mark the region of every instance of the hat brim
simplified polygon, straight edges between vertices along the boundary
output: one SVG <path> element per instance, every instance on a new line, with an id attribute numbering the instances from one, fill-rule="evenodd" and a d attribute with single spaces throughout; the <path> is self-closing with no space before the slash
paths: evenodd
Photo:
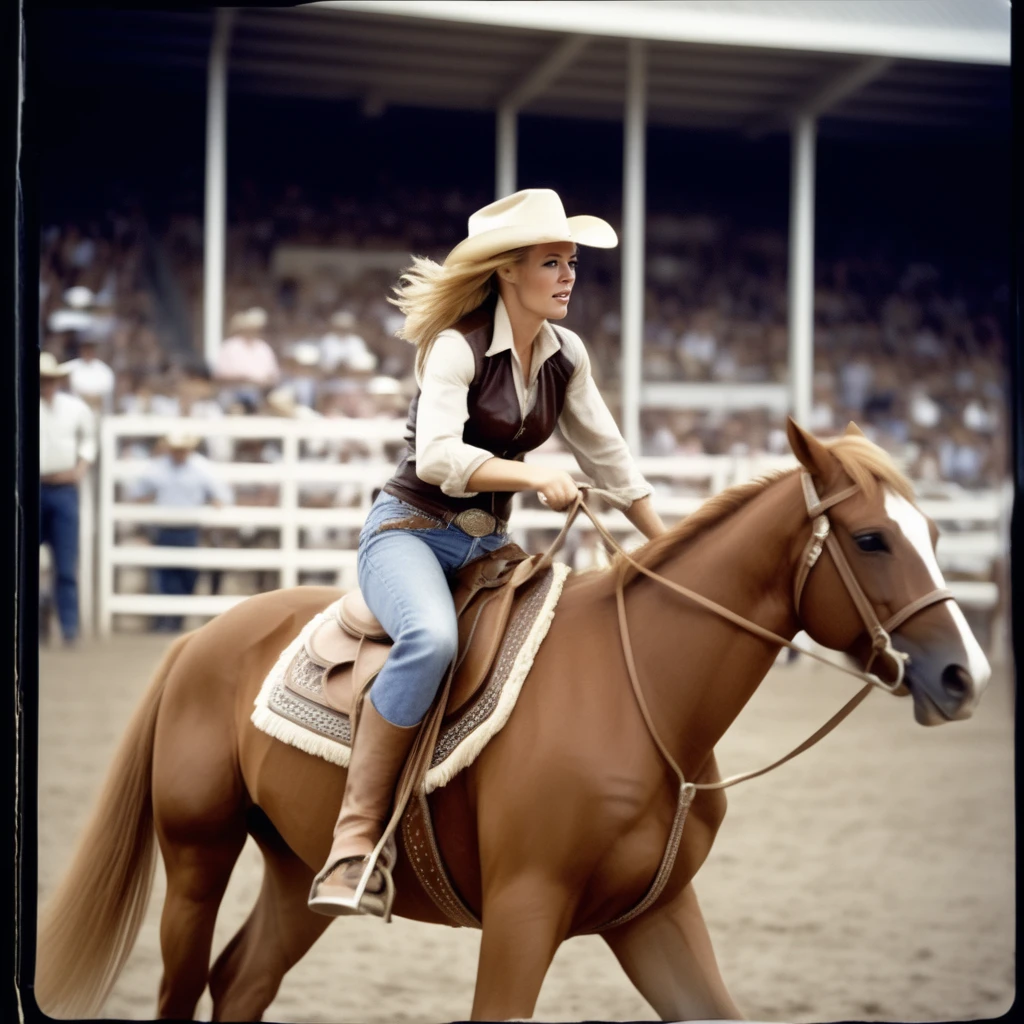
<path id="1" fill-rule="evenodd" d="M 456 263 L 468 263 L 489 258 L 508 250 L 550 242 L 571 242 L 597 248 L 615 248 L 618 244 L 618 237 L 611 225 L 601 218 L 589 215 L 578 215 L 567 218 L 568 234 L 532 226 L 512 226 L 492 229 L 466 239 L 453 248 L 446 258 L 444 265 L 449 266 Z"/>
<path id="2" fill-rule="evenodd" d="M 59 364 L 56 368 L 49 370 L 40 369 L 40 379 L 60 379 L 68 376 L 71 372 L 71 368 L 63 364 Z"/>
<path id="3" fill-rule="evenodd" d="M 187 449 L 190 450 L 198 447 L 199 439 L 195 438 L 167 437 L 165 441 L 166 446 L 171 449 L 183 450 Z"/>

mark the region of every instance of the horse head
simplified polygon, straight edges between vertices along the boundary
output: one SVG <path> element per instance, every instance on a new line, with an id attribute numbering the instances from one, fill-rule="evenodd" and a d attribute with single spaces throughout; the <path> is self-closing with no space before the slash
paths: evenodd
<path id="1" fill-rule="evenodd" d="M 798 587 L 796 611 L 802 627 L 818 644 L 846 653 L 858 666 L 874 673 L 898 695 L 913 695 L 915 719 L 924 726 L 970 718 L 990 677 L 991 667 L 953 597 L 942 596 L 946 586 L 936 558 L 937 527 L 915 504 L 911 486 L 887 454 L 851 423 L 844 436 L 822 443 L 789 420 L 789 443 L 823 504 L 848 489 L 853 493 L 827 508 L 827 524 L 819 527 L 824 535 L 830 532 L 829 552 L 838 547 L 842 554 L 829 557 L 819 544 L 801 592 Z M 843 555 L 856 583 L 844 578 Z M 880 634 L 880 623 L 893 623 Z"/>

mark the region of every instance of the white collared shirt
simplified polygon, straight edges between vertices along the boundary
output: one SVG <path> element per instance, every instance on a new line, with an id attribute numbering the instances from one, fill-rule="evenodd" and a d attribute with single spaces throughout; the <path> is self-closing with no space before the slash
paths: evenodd
<path id="1" fill-rule="evenodd" d="M 80 459 L 90 463 L 95 461 L 97 452 L 95 418 L 91 410 L 80 398 L 63 391 L 57 391 L 51 403 L 40 397 L 40 472 L 42 476 L 74 469 Z"/>
<path id="2" fill-rule="evenodd" d="M 438 335 L 417 378 L 420 391 L 416 425 L 416 473 L 422 480 L 436 485 L 449 497 L 470 497 L 479 492 L 467 491 L 468 478 L 494 453 L 463 442 L 463 429 L 469 417 L 467 395 L 475 373 L 475 360 L 469 344 L 460 332 L 450 328 Z M 562 326 L 558 329 L 565 341 L 564 353 L 574 367 L 557 427 L 585 474 L 597 485 L 630 502 L 652 493 L 653 489 L 637 469 L 628 448 L 592 377 L 589 356 L 580 337 Z M 521 413 L 525 418 L 536 402 L 538 374 L 544 362 L 562 348 L 551 326 L 546 320 L 533 343 L 529 381 L 525 381 L 507 311 L 499 296 L 496 306 L 493 337 L 484 358 L 511 349 L 512 372 Z"/>
<path id="3" fill-rule="evenodd" d="M 138 495 L 153 495 L 155 505 L 167 507 L 197 507 L 213 500 L 219 500 L 225 504 L 232 503 L 232 493 L 228 485 L 217 477 L 208 460 L 197 452 L 191 452 L 181 464 L 176 463 L 170 456 L 165 454 L 153 458 L 137 482 L 135 490 Z"/>
<path id="4" fill-rule="evenodd" d="M 95 358 L 88 360 L 76 357 L 67 364 L 70 369 L 68 381 L 72 393 L 84 398 L 102 398 L 105 411 L 109 412 L 115 387 L 115 373 L 105 362 Z"/>

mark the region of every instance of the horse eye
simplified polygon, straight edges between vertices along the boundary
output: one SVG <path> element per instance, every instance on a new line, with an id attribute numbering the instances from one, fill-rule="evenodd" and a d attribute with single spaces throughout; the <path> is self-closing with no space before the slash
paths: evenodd
<path id="1" fill-rule="evenodd" d="M 868 533 L 855 537 L 855 542 L 860 550 L 867 553 L 886 552 L 889 550 L 884 538 L 881 533 Z"/>

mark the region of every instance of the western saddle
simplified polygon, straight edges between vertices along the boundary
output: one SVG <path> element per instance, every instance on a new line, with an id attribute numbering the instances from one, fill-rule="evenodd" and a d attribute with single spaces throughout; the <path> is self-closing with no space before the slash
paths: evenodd
<path id="1" fill-rule="evenodd" d="M 459 643 L 444 718 L 455 716 L 473 697 L 488 676 L 517 600 L 525 595 L 518 592 L 522 584 L 535 576 L 543 556 L 530 556 L 517 545 L 510 543 L 465 565 L 456 576 L 452 589 L 458 620 Z M 311 662 L 323 671 L 321 679 L 323 697 L 329 706 L 355 720 L 361 700 L 383 666 L 392 646 L 391 639 L 368 607 L 359 590 L 351 590 L 336 605 L 335 614 L 312 632 L 304 648 Z"/>

